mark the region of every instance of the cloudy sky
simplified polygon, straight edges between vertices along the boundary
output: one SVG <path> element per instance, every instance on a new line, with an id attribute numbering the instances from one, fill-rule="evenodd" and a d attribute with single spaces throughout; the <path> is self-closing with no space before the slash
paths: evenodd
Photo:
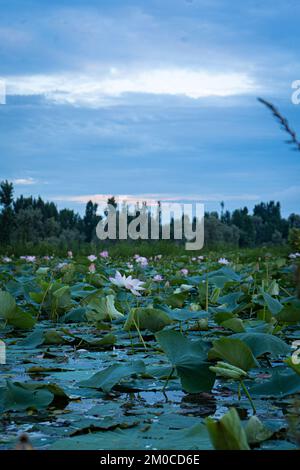
<path id="1" fill-rule="evenodd" d="M 284 213 L 299 212 L 300 186 L 300 153 L 293 151 L 285 142 L 286 137 L 268 111 L 255 98 L 261 96 L 275 103 L 300 135 L 300 107 L 291 103 L 292 82 L 300 78 L 299 45 L 299 24 L 300 4 L 298 0 L 163 0 L 56 0 L 49 2 L 40 0 L 0 0 L 0 78 L 6 82 L 7 103 L 0 105 L 0 178 L 14 181 L 16 194 L 37 195 L 56 201 L 59 207 L 72 207 L 81 212 L 88 198 L 101 202 L 109 193 L 132 199 L 199 200 L 210 210 L 218 208 L 221 200 L 230 209 L 273 199 L 281 201 Z"/>

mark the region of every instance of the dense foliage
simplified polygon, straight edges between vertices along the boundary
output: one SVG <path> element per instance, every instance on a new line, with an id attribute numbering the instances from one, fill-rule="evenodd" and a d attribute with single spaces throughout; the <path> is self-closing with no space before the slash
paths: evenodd
<path id="1" fill-rule="evenodd" d="M 24 249 L 33 253 L 47 253 L 51 250 L 57 253 L 71 249 L 77 252 L 85 248 L 90 244 L 99 244 L 95 229 L 100 217 L 97 213 L 97 205 L 91 201 L 87 203 L 84 216 L 82 217 L 70 209 L 58 210 L 54 202 L 44 202 L 41 197 L 36 198 L 19 196 L 14 201 L 13 194 L 13 185 L 5 180 L 0 186 L 0 203 L 1 207 L 0 220 L 0 243 L 2 252 L 19 254 L 23 253 Z M 287 219 L 282 218 L 279 203 L 272 202 L 256 204 L 252 216 L 246 207 L 232 212 L 224 211 L 224 203 L 221 204 L 221 215 L 215 212 L 205 213 L 205 247 L 225 246 L 238 247 L 251 247 L 274 244 L 281 245 L 287 242 L 290 230 L 292 240 L 299 240 L 300 226 L 300 215 L 293 214 Z M 115 204 L 114 197 L 107 201 L 111 204 Z M 172 225 L 171 226 L 171 238 L 173 238 Z"/>
<path id="2" fill-rule="evenodd" d="M 6 347 L 6 365 L 1 365 L 0 394 L 0 409 L 2 416 L 0 431 L 1 448 L 14 448 L 19 433 L 25 430 L 34 448 L 69 449 L 233 449 L 296 449 L 299 445 L 300 420 L 299 409 L 300 378 L 299 359 L 300 319 L 300 301 L 297 297 L 295 274 L 300 257 L 298 252 L 285 257 L 246 251 L 227 253 L 227 258 L 181 256 L 146 258 L 138 255 L 128 259 L 112 258 L 109 252 L 74 258 L 71 253 L 63 259 L 25 256 L 21 259 L 4 257 L 0 269 L 0 331 Z"/>

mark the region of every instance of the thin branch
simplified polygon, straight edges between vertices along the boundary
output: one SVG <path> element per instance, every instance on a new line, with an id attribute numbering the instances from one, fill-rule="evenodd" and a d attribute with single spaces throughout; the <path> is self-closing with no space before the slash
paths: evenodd
<path id="1" fill-rule="evenodd" d="M 283 129 L 284 130 L 289 134 L 290 138 L 291 139 L 286 142 L 289 144 L 295 145 L 296 149 L 294 150 L 300 151 L 300 142 L 297 137 L 296 133 L 291 128 L 286 118 L 284 118 L 276 107 L 271 103 L 262 98 L 257 98 L 259 102 L 260 102 L 268 108 L 279 122 Z"/>

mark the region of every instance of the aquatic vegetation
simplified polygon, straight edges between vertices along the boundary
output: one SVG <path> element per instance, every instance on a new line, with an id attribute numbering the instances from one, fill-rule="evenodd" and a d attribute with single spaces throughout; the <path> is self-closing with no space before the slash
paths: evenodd
<path id="1" fill-rule="evenodd" d="M 0 267 L 0 337 L 6 350 L 6 364 L 0 364 L 0 408 L 3 418 L 0 430 L 0 448 L 14 448 L 19 433 L 26 432 L 35 448 L 67 449 L 253 449 L 293 449 L 298 447 L 300 420 L 298 403 L 300 390 L 300 301 L 297 297 L 295 278 L 298 256 L 275 257 L 245 253 L 226 253 L 227 257 L 156 256 L 151 258 L 114 258 L 104 251 L 98 255 L 76 257 L 68 251 L 65 259 L 42 257 L 3 258 Z"/>

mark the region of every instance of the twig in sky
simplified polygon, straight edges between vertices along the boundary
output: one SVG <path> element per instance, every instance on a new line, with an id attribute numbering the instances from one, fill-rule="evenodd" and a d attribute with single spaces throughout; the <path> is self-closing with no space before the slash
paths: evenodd
<path id="1" fill-rule="evenodd" d="M 284 118 L 276 107 L 271 103 L 264 99 L 259 97 L 258 101 L 265 105 L 268 109 L 270 109 L 272 113 L 279 122 L 284 130 L 289 134 L 290 138 L 287 142 L 289 144 L 295 145 L 296 146 L 295 150 L 300 151 L 300 143 L 294 130 L 292 130 L 286 118 Z"/>

